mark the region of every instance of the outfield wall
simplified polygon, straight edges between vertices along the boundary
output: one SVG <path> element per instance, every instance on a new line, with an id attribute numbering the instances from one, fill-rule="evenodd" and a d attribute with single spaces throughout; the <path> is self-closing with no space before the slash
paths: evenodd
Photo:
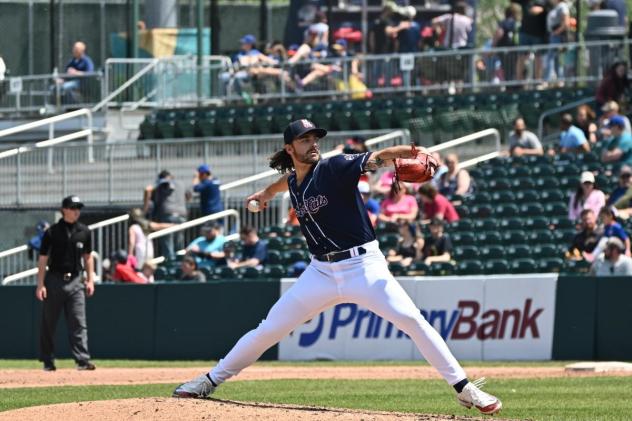
<path id="1" fill-rule="evenodd" d="M 431 323 L 447 341 L 459 359 L 553 359 L 632 360 L 632 304 L 632 278 L 559 277 L 546 275 L 485 276 L 425 278 L 402 278 L 401 283 Z M 88 300 L 89 345 L 94 358 L 162 359 L 220 359 L 242 335 L 259 324 L 279 296 L 294 280 L 234 281 L 202 283 L 172 283 L 145 285 L 98 285 L 95 296 Z M 355 305 L 341 304 L 297 328 L 295 332 L 263 355 L 263 359 L 416 359 L 420 357 L 411 340 L 377 316 Z M 41 306 L 34 296 L 34 287 L 22 286 L 0 287 L 0 358 L 36 358 Z M 57 334 L 58 356 L 64 358 L 70 356 L 64 324 L 61 320 Z"/>

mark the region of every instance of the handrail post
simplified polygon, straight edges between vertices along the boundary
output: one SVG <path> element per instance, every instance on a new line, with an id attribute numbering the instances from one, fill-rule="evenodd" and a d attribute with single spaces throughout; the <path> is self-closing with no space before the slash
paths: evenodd
<path id="1" fill-rule="evenodd" d="M 107 146 L 107 153 L 109 154 L 108 165 L 108 201 L 111 205 L 113 201 L 113 183 L 114 185 L 113 176 L 113 165 L 114 145 L 111 144 Z"/>
<path id="2" fill-rule="evenodd" d="M 21 153 L 20 155 L 21 150 L 19 147 L 16 156 L 16 174 L 17 172 L 16 179 L 16 204 L 19 206 L 21 203 Z"/>
<path id="3" fill-rule="evenodd" d="M 48 170 L 49 174 L 53 174 L 53 148 L 49 148 L 48 151 Z M 54 124 L 52 121 L 49 125 L 49 135 L 48 140 L 54 139 Z"/>
<path id="4" fill-rule="evenodd" d="M 63 162 L 62 171 L 62 189 L 63 195 L 61 196 L 65 197 L 68 195 L 67 182 L 67 148 L 63 146 L 62 158 Z"/>
<path id="5" fill-rule="evenodd" d="M 87 110 L 87 114 L 88 128 L 90 132 L 88 136 L 88 143 L 89 147 L 88 152 L 88 161 L 91 163 L 95 162 L 94 161 L 93 148 L 93 125 L 92 112 L 89 110 Z"/>

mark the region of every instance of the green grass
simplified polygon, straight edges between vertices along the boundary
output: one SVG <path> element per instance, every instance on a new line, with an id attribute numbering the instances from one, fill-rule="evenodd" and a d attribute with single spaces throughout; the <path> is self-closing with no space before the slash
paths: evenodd
<path id="1" fill-rule="evenodd" d="M 475 412 L 463 409 L 455 403 L 451 389 L 443 381 L 401 380 L 320 380 L 277 380 L 273 381 L 233 381 L 222 386 L 214 396 L 221 399 L 376 410 L 475 416 Z M 542 420 L 627 420 L 632 412 L 632 379 L 624 377 L 573 378 L 492 380 L 487 390 L 500 396 L 504 402 L 503 418 Z M 0 395 L 0 411 L 28 406 L 65 402 L 159 396 L 168 396 L 176 385 L 135 385 L 131 386 L 103 386 L 3 389 Z"/>
<path id="2" fill-rule="evenodd" d="M 427 366 L 427 362 L 421 361 L 297 361 L 262 361 L 255 364 L 262 366 L 315 366 L 373 366 L 378 365 L 383 366 L 387 365 L 400 366 Z M 93 360 L 98 367 L 135 368 L 176 367 L 212 367 L 216 362 L 209 360 L 187 361 L 128 360 L 127 360 Z M 509 366 L 532 367 L 561 367 L 574 361 L 461 361 L 463 367 L 500 367 Z M 7 359 L 0 359 L 0 369 L 39 369 L 43 366 L 37 360 Z M 73 360 L 63 359 L 55 361 L 58 368 L 74 368 Z"/>

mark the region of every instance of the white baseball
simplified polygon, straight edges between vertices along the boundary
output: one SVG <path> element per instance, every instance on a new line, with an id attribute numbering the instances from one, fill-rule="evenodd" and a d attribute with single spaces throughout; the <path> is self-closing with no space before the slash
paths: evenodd
<path id="1" fill-rule="evenodd" d="M 255 200 L 250 200 L 247 205 L 247 209 L 251 212 L 255 213 L 260 211 L 260 206 L 259 201 Z"/>

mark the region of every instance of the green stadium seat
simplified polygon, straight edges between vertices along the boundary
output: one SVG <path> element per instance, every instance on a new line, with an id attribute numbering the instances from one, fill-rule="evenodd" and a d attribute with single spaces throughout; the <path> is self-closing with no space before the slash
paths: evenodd
<path id="1" fill-rule="evenodd" d="M 237 279 L 238 277 L 237 273 L 232 268 L 225 266 L 221 266 L 214 269 L 214 278 L 217 279 Z"/>
<path id="2" fill-rule="evenodd" d="M 456 268 L 456 273 L 459 275 L 477 275 L 483 273 L 483 265 L 480 261 L 476 260 L 463 260 L 465 261 L 458 262 Z"/>
<path id="3" fill-rule="evenodd" d="M 239 268 L 237 272 L 242 279 L 255 279 L 260 277 L 262 273 L 260 270 L 254 267 L 241 267 L 243 268 Z"/>
<path id="4" fill-rule="evenodd" d="M 542 203 L 555 202 L 562 202 L 567 200 L 567 196 L 562 190 L 558 189 L 553 189 L 551 190 L 543 190 L 540 195 L 540 199 Z"/>
<path id="5" fill-rule="evenodd" d="M 268 243 L 268 249 L 267 253 L 266 264 L 275 265 L 279 265 L 283 263 L 282 255 L 280 251 L 276 249 L 270 249 Z"/>
<path id="6" fill-rule="evenodd" d="M 498 221 L 497 220 L 492 218 L 487 218 L 489 219 L 479 219 L 475 220 L 474 224 L 474 228 L 478 231 L 492 231 L 497 229 L 499 225 Z"/>
<path id="7" fill-rule="evenodd" d="M 308 262 L 310 259 L 306 255 L 306 253 L 300 250 L 289 250 L 282 253 L 282 260 L 284 265 L 290 265 L 295 263 L 299 261 L 304 261 Z"/>
<path id="8" fill-rule="evenodd" d="M 492 197 L 490 193 L 482 191 L 478 191 L 468 199 L 468 203 L 475 204 L 487 204 L 491 202 L 492 201 Z"/>
<path id="9" fill-rule="evenodd" d="M 353 113 L 352 118 L 352 128 L 355 130 L 371 130 L 372 112 L 369 110 L 364 110 L 362 111 L 357 111 Z"/>
<path id="10" fill-rule="evenodd" d="M 393 276 L 405 276 L 407 273 L 407 268 L 399 262 L 392 262 L 388 264 L 389 271 L 391 272 Z"/>
<path id="11" fill-rule="evenodd" d="M 504 231 L 515 230 L 520 230 L 523 228 L 524 224 L 523 219 L 519 218 L 509 218 L 501 220 L 500 221 L 499 225 Z"/>
<path id="12" fill-rule="evenodd" d="M 181 138 L 191 138 L 196 136 L 196 124 L 195 117 L 177 120 L 175 124 L 176 137 Z"/>
<path id="13" fill-rule="evenodd" d="M 540 244 L 550 243 L 554 242 L 554 235 L 551 230 L 545 229 L 547 230 L 537 230 L 529 231 L 528 236 L 528 240 L 530 243 L 535 245 Z"/>
<path id="14" fill-rule="evenodd" d="M 526 166 L 521 166 L 519 167 L 511 167 L 508 172 L 508 175 L 513 178 L 521 178 L 519 177 L 525 178 L 530 177 L 532 176 L 532 172 L 530 168 Z"/>
<path id="15" fill-rule="evenodd" d="M 287 237 L 290 236 L 301 236 L 302 234 L 301 230 L 299 225 L 285 225 L 283 235 Z"/>
<path id="16" fill-rule="evenodd" d="M 525 245 L 519 245 L 515 244 L 507 248 L 506 253 L 506 258 L 509 260 L 514 260 L 524 258 L 528 258 L 532 257 L 532 247 Z"/>
<path id="17" fill-rule="evenodd" d="M 562 271 L 564 266 L 564 260 L 560 258 L 547 258 L 539 260 L 538 264 L 538 268 L 540 272 L 544 272 L 549 273 L 549 272 L 558 273 Z"/>
<path id="18" fill-rule="evenodd" d="M 546 177 L 555 176 L 556 174 L 556 170 L 554 166 L 549 164 L 541 164 L 543 165 L 538 165 L 533 168 L 532 172 L 532 176 L 535 177 Z"/>
<path id="19" fill-rule="evenodd" d="M 376 109 L 372 114 L 372 125 L 374 129 L 387 129 L 393 127 L 393 109 Z"/>
<path id="20" fill-rule="evenodd" d="M 512 189 L 516 190 L 520 190 L 533 189 L 536 187 L 536 182 L 531 178 L 515 178 L 517 179 L 513 179 L 511 183 Z"/>
<path id="21" fill-rule="evenodd" d="M 383 250 L 388 249 L 392 249 L 397 248 L 399 241 L 399 236 L 396 234 L 387 234 L 380 236 L 378 240 L 380 244 L 380 248 Z"/>
<path id="22" fill-rule="evenodd" d="M 501 234 L 495 231 L 486 231 L 478 233 L 478 239 L 478 244 L 485 246 L 498 245 L 502 243 L 502 238 Z"/>
<path id="23" fill-rule="evenodd" d="M 450 235 L 451 241 L 452 239 L 453 244 L 460 246 L 471 246 L 475 245 L 477 241 L 476 237 L 473 232 L 457 232 Z"/>
<path id="24" fill-rule="evenodd" d="M 513 273 L 538 273 L 538 268 L 537 264 L 534 259 L 525 258 L 523 259 L 518 259 L 514 260 L 510 263 L 510 267 Z"/>
<path id="25" fill-rule="evenodd" d="M 447 262 L 435 262 L 430 265 L 430 272 L 432 276 L 448 276 L 454 274 L 455 268 L 453 263 Z"/>
<path id="26" fill-rule="evenodd" d="M 540 197 L 539 193 L 535 190 L 521 190 L 523 191 L 518 191 L 515 196 L 516 198 L 516 202 L 521 203 L 535 203 L 539 201 Z"/>
<path id="27" fill-rule="evenodd" d="M 477 259 L 479 255 L 479 251 L 478 247 L 474 246 L 461 246 L 454 249 L 454 258 L 459 261 L 473 259 Z"/>
<path id="28" fill-rule="evenodd" d="M 285 248 L 289 250 L 294 249 L 303 250 L 307 248 L 307 244 L 305 239 L 301 236 L 296 236 L 292 237 L 287 237 L 284 239 L 285 243 Z"/>
<path id="29" fill-rule="evenodd" d="M 581 168 L 573 164 L 568 164 L 564 165 L 555 165 L 556 175 L 561 176 L 573 176 L 579 178 L 579 176 L 581 172 Z"/>
<path id="30" fill-rule="evenodd" d="M 500 217 L 506 218 L 515 217 L 519 215 L 520 211 L 517 205 L 513 204 L 502 204 L 495 207 L 494 214 L 495 216 Z"/>
<path id="31" fill-rule="evenodd" d="M 175 121 L 157 121 L 155 125 L 155 134 L 158 139 L 172 139 L 176 137 L 176 125 Z"/>
<path id="32" fill-rule="evenodd" d="M 423 262 L 413 262 L 408 268 L 407 274 L 410 276 L 425 276 L 430 274 L 430 269 L 428 265 L 427 265 Z"/>
<path id="33" fill-rule="evenodd" d="M 271 238 L 267 238 L 267 244 L 268 250 L 274 250 L 283 251 L 285 248 L 285 242 L 283 238 L 277 237 L 269 237 Z"/>
<path id="34" fill-rule="evenodd" d="M 507 178 L 508 174 L 507 170 L 503 167 L 488 167 L 490 168 L 486 168 L 483 172 L 483 176 L 489 179 L 502 179 Z"/>
<path id="35" fill-rule="evenodd" d="M 493 191 L 506 190 L 510 190 L 512 189 L 512 185 L 510 180 L 506 179 L 502 178 L 504 179 L 491 179 L 488 184 L 488 189 Z"/>
<path id="36" fill-rule="evenodd" d="M 502 204 L 500 203 L 507 204 L 514 203 L 516 200 L 516 196 L 512 191 L 508 190 L 503 190 L 501 191 L 497 191 L 493 193 L 491 197 L 493 203 Z"/>
<path id="37" fill-rule="evenodd" d="M 349 111 L 340 112 L 334 113 L 330 122 L 330 126 L 333 130 L 342 131 L 349 131 L 353 128 L 352 123 L 352 113 Z"/>
<path id="38" fill-rule="evenodd" d="M 164 281 L 168 279 L 169 277 L 168 271 L 165 267 L 161 266 L 158 266 L 155 271 L 154 273 L 154 277 L 156 281 Z"/>
<path id="39" fill-rule="evenodd" d="M 527 233 L 522 230 L 510 230 L 502 233 L 502 243 L 506 245 L 521 245 L 527 243 Z"/>
<path id="40" fill-rule="evenodd" d="M 566 203 L 562 202 L 554 202 L 545 204 L 545 213 L 550 217 L 562 217 L 568 215 L 568 207 Z"/>
<path id="41" fill-rule="evenodd" d="M 544 215 L 545 211 L 544 207 L 539 203 L 525 203 L 520 206 L 520 211 L 521 215 L 531 217 L 539 216 Z"/>
<path id="42" fill-rule="evenodd" d="M 562 268 L 561 272 L 567 274 L 588 274 L 591 266 L 590 262 L 583 260 L 565 260 Z"/>
<path id="43" fill-rule="evenodd" d="M 492 206 L 483 204 L 482 205 L 478 205 L 471 207 L 470 214 L 477 218 L 487 218 L 493 215 L 494 214 L 494 210 Z M 457 212 L 461 215 L 461 213 L 457 208 Z"/>
<path id="44" fill-rule="evenodd" d="M 558 247 L 556 244 L 550 243 L 552 244 L 542 244 L 536 245 L 533 249 L 532 256 L 541 259 L 552 258 L 556 258 L 559 256 Z"/>
<path id="45" fill-rule="evenodd" d="M 474 222 L 471 220 L 467 218 L 463 218 L 450 224 L 449 229 L 450 232 L 458 232 L 471 231 L 474 227 Z"/>
<path id="46" fill-rule="evenodd" d="M 510 274 L 510 265 L 506 260 L 502 259 L 492 259 L 494 260 L 489 260 L 484 263 L 484 269 L 483 269 L 486 274 Z"/>
<path id="47" fill-rule="evenodd" d="M 277 279 L 286 277 L 286 273 L 285 269 L 282 265 L 276 264 L 266 264 L 263 269 L 261 275 L 264 277 Z M 269 263 L 269 258 L 268 261 Z"/>
<path id="48" fill-rule="evenodd" d="M 486 260 L 503 259 L 506 253 L 506 249 L 504 246 L 496 245 L 491 245 L 484 247 L 480 248 L 480 255 L 481 259 Z"/>
<path id="49" fill-rule="evenodd" d="M 561 186 L 560 181 L 554 176 L 544 176 L 535 178 L 535 186 L 538 190 L 553 189 L 559 189 Z"/>
<path id="50" fill-rule="evenodd" d="M 559 218 L 554 218 L 551 220 L 551 224 L 554 225 L 557 230 L 573 230 L 577 227 L 575 222 L 570 220 L 566 217 L 557 217 Z"/>
<path id="51" fill-rule="evenodd" d="M 546 217 L 540 216 L 525 218 L 525 228 L 532 230 L 544 230 L 549 229 L 550 224 L 550 220 Z"/>

